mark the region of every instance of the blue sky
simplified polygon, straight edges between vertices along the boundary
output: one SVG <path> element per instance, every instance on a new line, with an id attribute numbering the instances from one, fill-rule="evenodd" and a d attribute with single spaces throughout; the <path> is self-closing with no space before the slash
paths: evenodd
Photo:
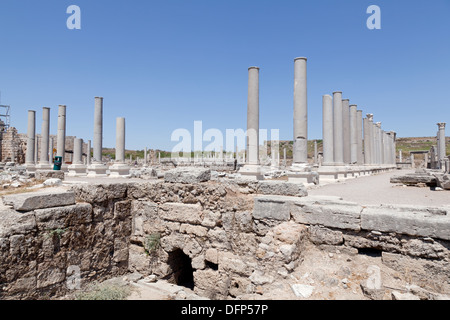
<path id="1" fill-rule="evenodd" d="M 0 79 L 1 103 L 11 105 L 11 124 L 24 134 L 27 128 L 27 109 L 37 110 L 37 133 L 41 131 L 42 107 L 51 107 L 51 134 L 57 134 L 57 105 L 67 104 L 67 133 L 87 140 L 93 138 L 94 96 L 104 96 L 104 147 L 115 147 L 115 117 L 126 117 L 127 131 L 127 149 L 157 148 L 169 150 L 177 143 L 169 140 L 173 131 L 181 127 L 192 131 L 196 120 L 203 120 L 203 129 L 216 128 L 220 130 L 246 128 L 248 66 L 260 66 L 260 129 L 280 129 L 280 140 L 293 139 L 293 63 L 295 57 L 308 57 L 308 139 L 322 139 L 322 95 L 338 91 L 365 113 L 374 113 L 374 121 L 381 121 L 383 129 L 396 131 L 400 137 L 436 135 L 438 121 L 450 123 L 450 0 L 417 1 L 345 0 L 341 1 L 205 0 L 134 0 L 130 1 L 78 0 L 65 1 L 0 0 Z M 70 30 L 66 27 L 67 7 L 73 4 L 81 8 L 81 30 Z M 370 30 L 366 27 L 367 7 L 373 4 L 381 8 L 381 30 Z"/>

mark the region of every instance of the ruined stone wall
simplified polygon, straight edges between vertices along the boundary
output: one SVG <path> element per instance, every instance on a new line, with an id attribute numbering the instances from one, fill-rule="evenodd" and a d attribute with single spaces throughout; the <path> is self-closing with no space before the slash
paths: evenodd
<path id="1" fill-rule="evenodd" d="M 2 133 L 1 148 L 1 157 L 0 161 L 5 162 L 12 161 L 15 156 L 15 161 L 21 163 L 25 162 L 26 144 L 26 140 L 27 138 L 25 134 L 19 134 L 16 128 L 10 127 L 6 132 Z"/>
<path id="2" fill-rule="evenodd" d="M 53 207 L 18 212 L 10 208 L 2 208 L 0 215 L 0 299 L 44 299 L 54 296 L 60 296 L 66 294 L 70 288 L 67 283 L 73 276 L 72 272 L 78 272 L 84 284 L 97 279 L 101 280 L 116 275 L 125 273 L 128 268 L 128 252 L 127 245 L 130 234 L 131 221 L 128 201 L 123 202 L 113 200 L 94 205 L 87 203 L 75 203 L 75 198 L 72 192 L 74 204 L 66 205 L 59 205 L 53 201 L 45 201 L 50 207 L 53 202 Z M 126 195 L 122 193 L 120 198 L 124 199 Z M 27 210 L 32 208 L 21 208 Z"/>
<path id="3" fill-rule="evenodd" d="M 335 197 L 308 196 L 304 188 L 295 184 L 279 182 L 254 182 L 231 180 L 185 183 L 171 183 L 158 180 L 139 183 L 83 184 L 72 186 L 78 204 L 59 208 L 35 210 L 24 214 L 10 209 L 0 214 L 0 298 L 38 298 L 47 295 L 60 295 L 68 292 L 66 283 L 74 266 L 80 268 L 83 285 L 95 279 L 101 280 L 131 271 L 137 271 L 144 275 L 155 274 L 159 278 L 182 284 L 190 281 L 196 294 L 215 299 L 236 298 L 244 299 L 261 290 L 261 286 L 287 276 L 301 263 L 308 246 L 332 247 L 355 254 L 366 249 L 375 250 L 381 254 L 384 263 L 401 272 L 408 272 L 415 282 L 436 292 L 450 294 L 450 208 L 424 208 L 401 206 L 364 207 Z"/>

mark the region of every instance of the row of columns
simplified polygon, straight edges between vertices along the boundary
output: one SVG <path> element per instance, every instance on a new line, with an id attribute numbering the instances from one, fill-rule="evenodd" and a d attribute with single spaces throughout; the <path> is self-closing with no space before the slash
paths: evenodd
<path id="1" fill-rule="evenodd" d="M 87 167 L 82 160 L 82 155 L 83 139 L 79 138 L 74 138 L 73 160 L 71 165 L 67 167 L 69 176 L 88 175 L 86 176 L 97 177 L 107 176 L 108 168 L 111 177 L 129 175 L 129 166 L 125 164 L 125 118 L 121 117 L 116 119 L 116 157 L 115 162 L 109 169 L 102 161 L 103 120 L 103 97 L 95 97 L 94 120 L 94 152 L 92 162 L 90 158 L 91 148 L 90 139 L 88 142 L 88 148 Z M 37 154 L 36 123 L 36 113 L 33 109 L 28 111 L 27 145 L 25 165 L 28 171 L 41 170 L 51 170 L 51 159 L 49 155 L 53 153 L 50 149 L 50 143 L 53 150 L 53 141 L 50 142 L 50 107 L 43 107 L 43 118 L 41 134 L 41 151 L 39 163 L 36 166 Z M 64 162 L 65 148 L 66 122 L 66 105 L 60 105 L 58 111 L 57 156 L 61 156 Z"/>
<path id="2" fill-rule="evenodd" d="M 350 104 L 348 99 L 342 99 L 342 91 L 333 92 L 333 97 L 327 94 L 323 96 L 323 166 L 361 165 L 365 164 L 372 165 L 395 164 L 395 132 L 388 132 L 381 130 L 381 122 L 373 123 L 373 114 L 367 114 L 366 118 L 362 119 L 362 110 L 357 110 L 357 105 Z"/>

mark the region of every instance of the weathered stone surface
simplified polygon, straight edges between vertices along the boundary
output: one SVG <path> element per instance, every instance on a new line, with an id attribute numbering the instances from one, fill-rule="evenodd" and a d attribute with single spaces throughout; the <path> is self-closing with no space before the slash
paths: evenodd
<path id="1" fill-rule="evenodd" d="M 161 206 L 159 212 L 160 217 L 166 220 L 185 223 L 201 224 L 202 220 L 202 207 L 198 204 L 193 204 L 171 203 L 166 203 Z"/>
<path id="2" fill-rule="evenodd" d="M 5 238 L 11 235 L 18 234 L 26 234 L 31 232 L 36 231 L 36 221 L 35 217 L 34 212 L 25 213 L 21 214 L 11 209 L 5 209 L 0 210 L 0 238 Z"/>
<path id="3" fill-rule="evenodd" d="M 430 186 L 435 186 L 436 184 L 436 179 L 434 176 L 424 173 L 410 173 L 412 174 L 407 174 L 399 176 L 394 176 L 390 178 L 390 182 L 393 183 L 401 183 L 407 185 L 426 184 Z"/>
<path id="4" fill-rule="evenodd" d="M 203 182 L 207 181 L 211 179 L 211 173 L 210 169 L 196 168 L 182 167 L 167 171 L 164 176 L 164 181 L 172 183 L 183 183 L 187 184 Z"/>
<path id="5" fill-rule="evenodd" d="M 450 175 L 448 174 L 434 174 L 437 184 L 437 186 L 445 190 L 450 190 Z"/>
<path id="6" fill-rule="evenodd" d="M 302 183 L 294 183 L 282 181 L 260 181 L 257 192 L 260 194 L 273 195 L 294 196 L 303 197 L 308 195 L 306 188 Z"/>
<path id="7" fill-rule="evenodd" d="M 86 203 L 82 204 L 78 204 L 69 206 L 50 208 L 34 210 L 35 214 L 38 230 L 52 230 L 60 228 L 61 229 L 77 225 L 84 223 L 90 223 L 92 220 L 92 206 Z"/>
<path id="8" fill-rule="evenodd" d="M 35 177 L 37 181 L 44 181 L 48 179 L 55 178 L 59 179 L 64 180 L 64 171 L 60 170 L 37 170 L 35 173 Z"/>
<path id="9" fill-rule="evenodd" d="M 293 200 L 289 197 L 279 196 L 257 196 L 254 201 L 253 219 L 271 219 L 275 220 L 286 221 L 290 219 L 291 201 Z"/>
<path id="10" fill-rule="evenodd" d="M 361 228 L 365 230 L 377 230 L 383 232 L 393 232 L 415 236 L 419 236 L 437 238 L 446 240 L 450 240 L 450 214 L 442 215 L 442 209 L 423 207 L 417 206 L 413 208 L 404 206 L 397 206 L 393 207 L 383 206 L 379 207 L 373 206 L 368 206 L 361 212 Z"/>
<path id="11" fill-rule="evenodd" d="M 297 297 L 305 298 L 309 298 L 312 294 L 315 288 L 316 287 L 308 285 L 302 284 L 292 284 L 291 287 L 294 293 Z"/>
<path id="12" fill-rule="evenodd" d="M 343 233 L 340 231 L 336 231 L 332 230 L 323 227 L 314 225 L 309 227 L 309 237 L 312 242 L 316 244 L 342 245 L 344 241 Z"/>
<path id="13" fill-rule="evenodd" d="M 334 228 L 356 230 L 356 231 L 360 230 L 360 220 L 362 207 L 356 203 L 344 201 L 335 201 L 331 199 L 325 199 L 323 200 L 312 197 L 306 197 L 304 198 L 299 198 L 293 202 L 292 213 L 295 222 L 304 224 L 315 225 L 321 225 Z"/>
<path id="14" fill-rule="evenodd" d="M 75 204 L 75 197 L 74 192 L 68 191 L 55 191 L 51 192 L 43 191 L 27 193 L 9 195 L 3 196 L 3 204 L 13 206 L 14 209 L 18 211 L 31 211 L 37 209 L 56 207 L 70 205 Z"/>

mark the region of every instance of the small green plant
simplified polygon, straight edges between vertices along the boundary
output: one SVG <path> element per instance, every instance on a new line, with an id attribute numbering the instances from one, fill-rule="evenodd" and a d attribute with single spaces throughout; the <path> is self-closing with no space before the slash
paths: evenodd
<path id="1" fill-rule="evenodd" d="M 149 255 L 156 253 L 156 252 L 160 245 L 160 234 L 158 233 L 152 233 L 145 238 L 144 245 L 145 252 Z"/>
<path id="2" fill-rule="evenodd" d="M 132 293 L 129 287 L 112 284 L 96 284 L 90 286 L 86 291 L 76 294 L 75 297 L 76 300 L 123 300 Z"/>
<path id="3" fill-rule="evenodd" d="M 46 239 L 55 237 L 55 236 L 59 238 L 57 239 L 61 239 L 62 234 L 63 234 L 69 229 L 65 228 L 63 229 L 61 228 L 57 228 L 52 230 L 47 230 L 46 234 L 45 232 L 45 237 Z"/>

